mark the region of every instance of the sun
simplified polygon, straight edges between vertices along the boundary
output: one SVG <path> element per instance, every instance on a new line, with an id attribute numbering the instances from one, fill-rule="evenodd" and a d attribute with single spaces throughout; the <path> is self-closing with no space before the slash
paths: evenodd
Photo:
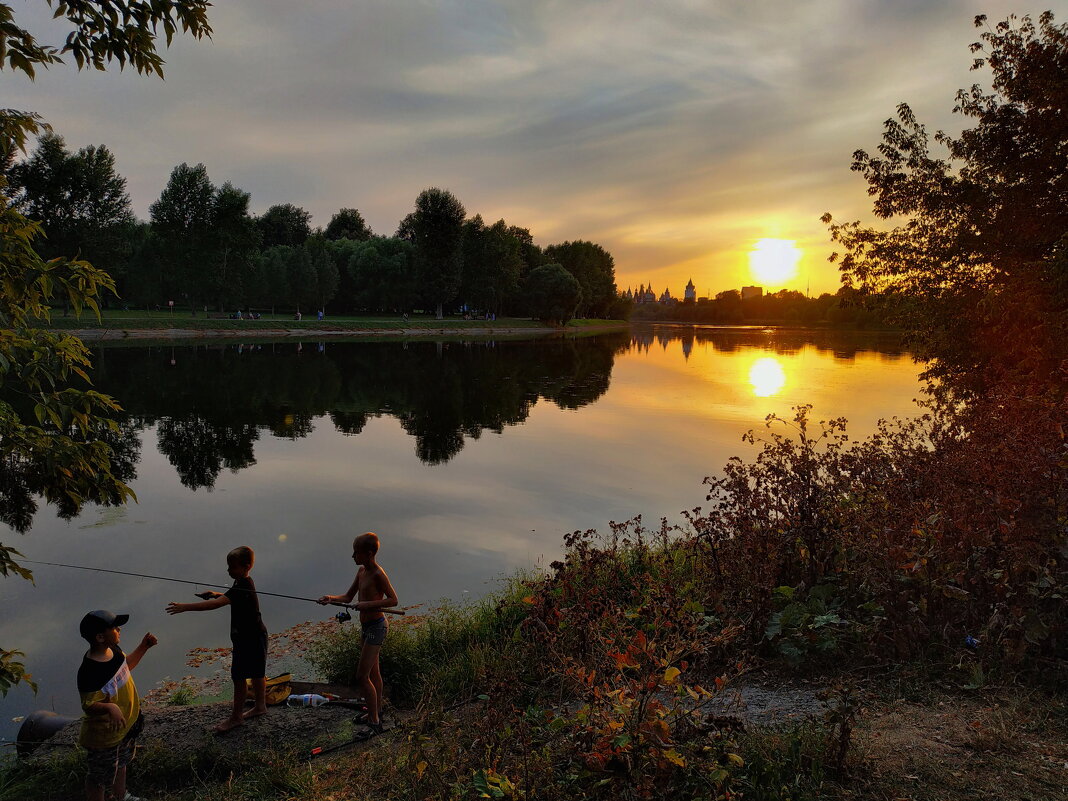
<path id="1" fill-rule="evenodd" d="M 802 252 L 793 240 L 765 238 L 757 241 L 749 254 L 750 271 L 754 279 L 763 286 L 780 286 L 797 276 Z"/>

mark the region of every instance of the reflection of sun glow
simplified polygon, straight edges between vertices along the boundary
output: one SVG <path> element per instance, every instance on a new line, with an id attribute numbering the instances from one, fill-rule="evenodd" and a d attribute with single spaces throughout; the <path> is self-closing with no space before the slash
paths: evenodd
<path id="1" fill-rule="evenodd" d="M 768 397 L 776 394 L 784 387 L 786 380 L 785 372 L 779 361 L 773 357 L 763 357 L 754 362 L 749 372 L 749 380 L 757 397 Z"/>
<path id="2" fill-rule="evenodd" d="M 760 239 L 755 244 L 749 255 L 750 270 L 754 279 L 764 285 L 780 286 L 796 276 L 802 252 L 796 245 L 794 240 L 776 239 Z"/>

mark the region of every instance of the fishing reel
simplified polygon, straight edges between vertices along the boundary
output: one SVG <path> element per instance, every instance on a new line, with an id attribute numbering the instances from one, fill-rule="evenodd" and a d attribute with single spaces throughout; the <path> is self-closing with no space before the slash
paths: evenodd
<path id="1" fill-rule="evenodd" d="M 332 617 L 340 623 L 351 621 L 352 617 L 348 610 L 338 611 L 338 613 Z"/>

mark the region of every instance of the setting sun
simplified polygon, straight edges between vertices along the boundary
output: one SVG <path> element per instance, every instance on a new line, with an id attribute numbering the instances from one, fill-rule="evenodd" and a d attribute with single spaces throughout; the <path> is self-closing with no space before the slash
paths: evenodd
<path id="1" fill-rule="evenodd" d="M 754 280 L 765 286 L 777 287 L 796 277 L 802 253 L 793 240 L 764 238 L 757 241 L 749 254 L 750 271 Z"/>

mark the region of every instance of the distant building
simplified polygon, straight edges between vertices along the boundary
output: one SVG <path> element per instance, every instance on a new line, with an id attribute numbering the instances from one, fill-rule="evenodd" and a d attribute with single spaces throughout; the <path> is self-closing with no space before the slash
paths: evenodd
<path id="1" fill-rule="evenodd" d="M 666 287 L 664 291 L 660 296 L 659 301 L 662 304 L 671 303 L 676 301 L 671 295 L 669 288 Z"/>
<path id="2" fill-rule="evenodd" d="M 741 297 L 743 300 L 757 298 L 761 298 L 763 295 L 763 288 L 759 286 L 744 286 L 741 290 Z"/>
<path id="3" fill-rule="evenodd" d="M 685 288 L 684 293 L 684 300 L 687 302 L 696 302 L 696 289 L 691 278 Z"/>
<path id="4" fill-rule="evenodd" d="M 657 298 L 651 287 L 651 285 L 647 290 L 643 283 L 633 297 L 635 304 L 654 303 L 656 302 Z"/>

